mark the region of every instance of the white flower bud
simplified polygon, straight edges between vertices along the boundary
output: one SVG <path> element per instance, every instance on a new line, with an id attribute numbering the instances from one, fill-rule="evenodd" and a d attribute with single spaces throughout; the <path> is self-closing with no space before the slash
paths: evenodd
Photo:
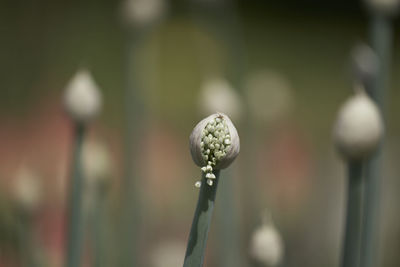
<path id="1" fill-rule="evenodd" d="M 141 27 L 147 26 L 153 23 L 162 17 L 166 11 L 166 0 L 125 0 L 122 7 L 122 13 L 123 19 L 128 26 L 132 26 Z"/>
<path id="2" fill-rule="evenodd" d="M 201 167 L 206 167 L 205 171 L 210 173 L 209 177 L 216 177 L 211 175 L 212 170 L 226 168 L 234 161 L 240 150 L 240 140 L 236 129 L 229 117 L 221 113 L 217 113 L 212 115 L 211 115 L 199 122 L 194 129 L 190 136 L 190 147 L 192 158 L 197 165 Z M 216 128 L 222 127 L 224 131 L 219 134 L 224 135 L 219 138 L 214 138 L 216 134 L 216 130 L 211 136 L 207 136 L 204 131 L 208 125 L 216 125 Z M 214 149 L 209 148 L 213 144 Z M 204 141 L 204 146 L 200 145 Z M 218 145 L 219 150 L 215 149 Z"/>
<path id="3" fill-rule="evenodd" d="M 284 251 L 284 247 L 282 239 L 279 233 L 275 227 L 272 223 L 264 224 L 254 232 L 250 242 L 250 255 L 258 262 L 266 266 L 276 266 L 282 261 Z"/>
<path id="4" fill-rule="evenodd" d="M 91 141 L 84 144 L 82 157 L 84 176 L 89 187 L 106 185 L 109 181 L 111 169 L 111 161 L 108 149 L 103 144 Z"/>
<path id="5" fill-rule="evenodd" d="M 245 84 L 245 88 L 246 96 L 251 114 L 254 118 L 261 122 L 271 122 L 278 121 L 285 117 L 292 111 L 295 101 L 292 88 L 287 78 L 279 73 L 267 70 L 252 73 L 246 77 Z"/>
<path id="6" fill-rule="evenodd" d="M 87 122 L 94 118 L 100 111 L 102 104 L 102 97 L 99 90 L 90 73 L 85 69 L 79 70 L 68 84 L 65 91 L 64 98 L 64 104 L 66 109 L 69 114 L 76 122 L 83 123 Z"/>
<path id="7" fill-rule="evenodd" d="M 399 8 L 400 2 L 399 0 L 365 0 L 366 3 L 368 7 L 374 11 L 389 15 L 393 15 L 397 13 Z"/>
<path id="8" fill-rule="evenodd" d="M 232 87 L 227 80 L 220 78 L 213 78 L 205 81 L 202 87 L 199 99 L 199 107 L 203 114 L 209 114 L 217 111 L 222 112 L 229 115 L 233 120 L 240 119 L 240 117 L 243 109 L 241 99 L 238 93 Z M 210 127 L 211 129 L 215 129 L 214 127 Z"/>
<path id="9" fill-rule="evenodd" d="M 374 102 L 367 96 L 363 90 L 356 92 L 356 94 L 346 101 L 339 111 L 334 131 L 334 140 L 337 147 L 344 157 L 350 160 L 361 160 L 371 155 L 377 148 L 383 135 L 384 129 L 380 111 Z"/>
<path id="10" fill-rule="evenodd" d="M 14 180 L 14 198 L 17 204 L 26 211 L 33 212 L 37 208 L 40 203 L 42 199 L 42 186 L 38 176 L 31 170 L 25 167 L 21 167 L 18 171 L 16 176 Z"/>
<path id="11" fill-rule="evenodd" d="M 151 250 L 150 258 L 151 262 L 150 267 L 171 267 L 182 266 L 186 248 L 185 243 L 179 240 L 168 240 L 166 241 L 156 242 L 157 246 Z"/>

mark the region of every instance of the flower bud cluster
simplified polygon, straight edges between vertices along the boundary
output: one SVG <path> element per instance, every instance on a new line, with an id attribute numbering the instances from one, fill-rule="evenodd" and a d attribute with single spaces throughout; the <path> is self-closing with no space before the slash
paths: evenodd
<path id="1" fill-rule="evenodd" d="M 221 116 L 216 118 L 211 119 L 203 130 L 202 135 L 200 146 L 201 146 L 201 153 L 205 163 L 207 161 L 207 165 L 201 168 L 204 173 L 207 179 L 207 183 L 211 186 L 213 183 L 212 179 L 216 178 L 215 174 L 213 173 L 213 169 L 220 160 L 224 158 L 230 149 L 231 143 L 231 138 L 229 133 L 229 129 L 225 120 Z"/>
<path id="2" fill-rule="evenodd" d="M 235 160 L 240 150 L 240 140 L 236 129 L 229 117 L 222 113 L 215 113 L 199 122 L 194 129 L 190 137 L 190 149 L 193 160 L 202 170 L 205 174 L 205 177 L 209 186 L 213 185 L 213 180 L 216 179 L 215 171 L 226 168 Z M 201 183 L 197 182 L 195 187 L 200 187 Z"/>

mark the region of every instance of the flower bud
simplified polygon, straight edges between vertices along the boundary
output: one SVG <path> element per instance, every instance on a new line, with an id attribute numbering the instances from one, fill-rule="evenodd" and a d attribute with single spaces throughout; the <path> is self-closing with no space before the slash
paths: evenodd
<path id="1" fill-rule="evenodd" d="M 351 54 L 353 75 L 354 75 L 356 80 L 364 86 L 371 85 L 378 71 L 378 58 L 372 49 L 368 46 L 364 44 L 358 44 L 353 50 Z"/>
<path id="2" fill-rule="evenodd" d="M 363 90 L 356 92 L 356 94 L 346 101 L 339 111 L 334 131 L 334 140 L 337 147 L 344 157 L 350 160 L 361 160 L 371 155 L 377 148 L 383 135 L 384 128 L 380 112 L 376 105 L 366 94 Z"/>
<path id="3" fill-rule="evenodd" d="M 222 112 L 229 115 L 232 119 L 236 120 L 241 118 L 242 112 L 242 103 L 239 94 L 235 90 L 229 83 L 228 81 L 222 78 L 213 78 L 205 81 L 202 87 L 199 99 L 199 108 L 203 113 L 208 114 L 218 111 Z"/>
<path id="4" fill-rule="evenodd" d="M 127 26 L 138 27 L 144 27 L 149 25 L 155 22 L 161 18 L 166 12 L 167 4 L 165 0 L 125 0 L 122 7 L 122 13 L 123 19 Z"/>
<path id="5" fill-rule="evenodd" d="M 108 149 L 104 144 L 97 142 L 92 141 L 84 144 L 82 158 L 83 165 L 83 169 L 85 177 L 87 183 L 87 187 L 101 187 L 106 186 L 110 182 L 111 168 L 111 160 L 110 155 Z"/>
<path id="6" fill-rule="evenodd" d="M 381 13 L 388 15 L 395 15 L 398 11 L 400 3 L 400 1 L 398 0 L 365 0 L 366 3 L 369 8 L 373 11 Z"/>
<path id="7" fill-rule="evenodd" d="M 292 111 L 295 104 L 295 100 L 292 87 L 287 78 L 281 74 L 270 70 L 261 70 L 248 75 L 245 80 L 245 90 L 249 108 L 249 111 L 254 118 L 262 124 L 266 125 L 272 122 L 279 121 L 285 118 Z"/>
<path id="8" fill-rule="evenodd" d="M 229 117 L 222 113 L 217 113 L 207 117 L 198 123 L 190 135 L 190 148 L 192 157 L 194 161 L 198 166 L 202 167 L 202 171 L 206 173 L 207 179 L 215 179 L 215 175 L 213 174 L 213 170 L 226 168 L 234 161 L 240 150 L 240 140 L 236 129 Z"/>
<path id="9" fill-rule="evenodd" d="M 284 247 L 282 239 L 279 233 L 273 224 L 271 222 L 265 223 L 259 228 L 255 231 L 251 239 L 250 244 L 250 255 L 258 262 L 266 266 L 276 266 L 282 261 L 284 251 Z"/>
<path id="10" fill-rule="evenodd" d="M 87 122 L 93 119 L 99 112 L 101 108 L 102 104 L 102 97 L 99 90 L 92 77 L 90 73 L 87 70 L 83 69 L 78 71 L 69 83 L 66 88 L 64 96 L 64 104 L 66 109 L 69 114 L 76 122 L 83 123 Z"/>
<path id="11" fill-rule="evenodd" d="M 186 248 L 185 243 L 180 240 L 164 240 L 166 241 L 157 242 L 157 244 L 151 252 L 151 267 L 174 267 L 183 265 L 183 259 L 185 255 L 185 250 Z"/>
<path id="12" fill-rule="evenodd" d="M 21 167 L 18 171 L 16 176 L 14 180 L 14 198 L 17 204 L 24 210 L 30 213 L 35 211 L 40 204 L 42 200 L 42 185 L 39 177 L 30 169 L 26 167 Z"/>

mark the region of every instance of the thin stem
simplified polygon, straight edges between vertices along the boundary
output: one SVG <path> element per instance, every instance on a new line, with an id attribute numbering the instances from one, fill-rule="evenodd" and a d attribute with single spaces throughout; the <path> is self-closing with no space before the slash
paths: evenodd
<path id="1" fill-rule="evenodd" d="M 390 18 L 381 14 L 377 14 L 373 16 L 372 21 L 370 27 L 371 42 L 371 46 L 378 58 L 378 66 L 379 66 L 377 75 L 372 84 L 366 88 L 371 97 L 375 100 L 380 107 L 383 107 L 384 105 L 385 92 L 387 88 L 388 81 L 390 69 L 390 65 L 392 52 L 393 32 Z"/>
<path id="2" fill-rule="evenodd" d="M 119 256 L 117 260 L 119 266 L 137 266 L 139 261 L 139 248 L 138 243 L 140 239 L 140 231 L 141 225 L 140 220 L 142 211 L 141 206 L 141 197 L 139 194 L 140 180 L 138 176 L 138 168 L 135 158 L 137 154 L 139 137 L 141 136 L 141 130 L 138 126 L 143 120 L 144 108 L 141 94 L 141 90 L 137 75 L 135 53 L 139 44 L 143 42 L 143 33 L 131 29 L 127 31 L 126 40 L 125 63 L 125 89 L 124 110 L 125 116 L 124 139 L 125 146 L 124 153 L 124 170 L 122 198 L 122 211 L 119 232 L 120 242 L 123 244 L 119 250 Z"/>
<path id="3" fill-rule="evenodd" d="M 36 260 L 35 253 L 34 239 L 33 228 L 33 221 L 32 214 L 27 214 L 26 210 L 19 210 L 19 236 L 20 254 L 21 252 L 20 258 L 22 266 L 30 266 L 34 267 L 38 265 L 37 258 Z"/>
<path id="4" fill-rule="evenodd" d="M 205 250 L 213 211 L 219 178 L 219 171 L 215 171 L 214 173 L 216 177 L 212 186 L 208 186 L 204 173 L 202 176 L 202 184 L 200 190 L 198 201 L 191 229 L 183 267 L 199 267 L 203 266 Z"/>
<path id="5" fill-rule="evenodd" d="M 107 218 L 105 213 L 106 209 L 106 196 L 102 189 L 97 188 L 95 194 L 95 201 L 93 211 L 91 218 L 93 246 L 94 260 L 93 267 L 100 267 L 107 266 L 108 260 L 107 255 L 106 242 L 107 244 L 106 234 L 107 226 L 106 228 Z"/>
<path id="6" fill-rule="evenodd" d="M 364 211 L 362 237 L 361 260 L 361 266 L 366 267 L 374 266 L 377 256 L 377 233 L 379 230 L 379 210 L 380 188 L 380 175 L 382 156 L 382 149 L 383 141 L 382 139 L 380 150 L 366 163 Z M 372 20 L 371 29 L 372 46 L 379 59 L 379 70 L 376 78 L 374 82 L 371 86 L 367 87 L 367 91 L 384 113 L 384 98 L 386 94 L 388 78 L 390 70 L 390 61 L 392 46 L 392 32 L 390 19 L 380 14 L 376 14 Z"/>
<path id="7" fill-rule="evenodd" d="M 348 187 L 347 208 L 346 219 L 345 238 L 343 250 L 342 264 L 340 265 L 343 267 L 359 267 L 360 247 L 361 219 L 362 205 L 362 162 L 349 162 L 348 171 Z"/>
<path id="8" fill-rule="evenodd" d="M 68 216 L 68 226 L 66 267 L 80 267 L 82 250 L 82 213 L 82 191 L 83 187 L 82 166 L 81 159 L 85 128 L 82 124 L 77 124 L 75 131 L 75 144 L 73 160 L 71 188 L 69 199 Z"/>
<path id="9" fill-rule="evenodd" d="M 244 266 L 241 258 L 240 239 L 240 229 L 237 211 L 238 207 L 235 206 L 234 188 L 233 169 L 232 167 L 224 172 L 224 179 L 219 182 L 221 188 L 217 198 L 220 206 L 216 214 L 218 235 L 218 249 L 220 252 L 219 267 L 235 267 Z"/>

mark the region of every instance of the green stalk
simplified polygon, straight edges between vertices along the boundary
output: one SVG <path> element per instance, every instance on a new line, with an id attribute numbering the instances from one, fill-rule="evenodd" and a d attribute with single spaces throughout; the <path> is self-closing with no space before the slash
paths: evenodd
<path id="1" fill-rule="evenodd" d="M 77 123 L 75 131 L 75 144 L 73 160 L 71 188 L 69 199 L 68 214 L 68 227 L 66 263 L 65 267 L 79 267 L 81 263 L 82 247 L 82 235 L 83 231 L 82 226 L 82 191 L 83 187 L 82 164 L 81 156 L 85 130 L 84 125 Z"/>
<path id="2" fill-rule="evenodd" d="M 220 267 L 228 267 L 243 266 L 241 257 L 240 238 L 240 229 L 238 221 L 238 215 L 237 213 L 238 207 L 235 206 L 234 187 L 233 170 L 234 168 L 230 167 L 224 173 L 224 179 L 219 182 L 221 187 L 220 192 L 218 195 L 218 200 L 220 207 L 216 215 L 217 219 L 218 239 L 218 250 L 220 251 L 219 264 Z"/>
<path id="3" fill-rule="evenodd" d="M 213 185 L 209 186 L 206 181 L 205 174 L 202 174 L 202 182 L 201 186 L 197 205 L 189 237 L 185 258 L 183 267 L 199 267 L 203 266 L 205 250 L 212 217 L 219 178 L 220 171 L 218 170 L 214 172 L 216 178 Z"/>
<path id="4" fill-rule="evenodd" d="M 101 192 L 96 192 L 96 201 L 95 201 L 92 219 L 92 233 L 93 241 L 94 258 L 94 262 L 93 267 L 100 267 L 107 266 L 107 254 L 106 245 L 107 239 L 106 241 L 105 235 L 106 227 L 104 227 L 105 223 L 107 219 L 104 213 L 106 206 L 105 196 Z"/>
<path id="5" fill-rule="evenodd" d="M 380 178 L 383 140 L 382 140 L 379 151 L 366 163 L 365 188 L 364 211 L 362 237 L 361 260 L 361 266 L 366 267 L 373 267 L 377 257 L 377 234 L 379 230 L 379 220 Z M 382 14 L 375 14 L 372 20 L 371 31 L 372 47 L 377 55 L 379 60 L 379 69 L 373 85 L 367 86 L 367 91 L 376 102 L 383 113 L 384 109 L 384 100 L 390 68 L 390 61 L 392 46 L 392 32 L 390 19 Z"/>
<path id="6" fill-rule="evenodd" d="M 141 209 L 140 197 L 137 189 L 139 182 L 137 175 L 135 163 L 135 158 L 137 146 L 137 141 L 140 137 L 138 126 L 141 121 L 140 115 L 143 111 L 143 107 L 139 93 L 140 92 L 135 71 L 135 52 L 141 38 L 140 33 L 130 29 L 127 34 L 127 44 L 125 58 L 125 69 L 126 73 L 125 90 L 125 101 L 124 105 L 125 111 L 125 131 L 124 136 L 125 140 L 124 163 L 124 174 L 123 185 L 121 226 L 119 230 L 119 234 L 122 245 L 120 249 L 119 266 L 138 266 L 138 246 L 139 220 Z"/>
<path id="7" fill-rule="evenodd" d="M 361 161 L 355 162 L 348 162 L 348 185 L 347 208 L 346 218 L 345 237 L 341 267 L 359 267 L 360 251 L 360 245 L 361 223 L 362 201 L 362 169 L 363 165 Z"/>
<path id="8" fill-rule="evenodd" d="M 32 214 L 27 214 L 26 210 L 18 210 L 19 226 L 19 230 L 18 232 L 19 236 L 20 254 L 20 258 L 22 266 L 27 266 L 34 267 L 38 265 L 37 260 L 35 256 L 36 248 L 34 245 L 33 222 Z"/>

